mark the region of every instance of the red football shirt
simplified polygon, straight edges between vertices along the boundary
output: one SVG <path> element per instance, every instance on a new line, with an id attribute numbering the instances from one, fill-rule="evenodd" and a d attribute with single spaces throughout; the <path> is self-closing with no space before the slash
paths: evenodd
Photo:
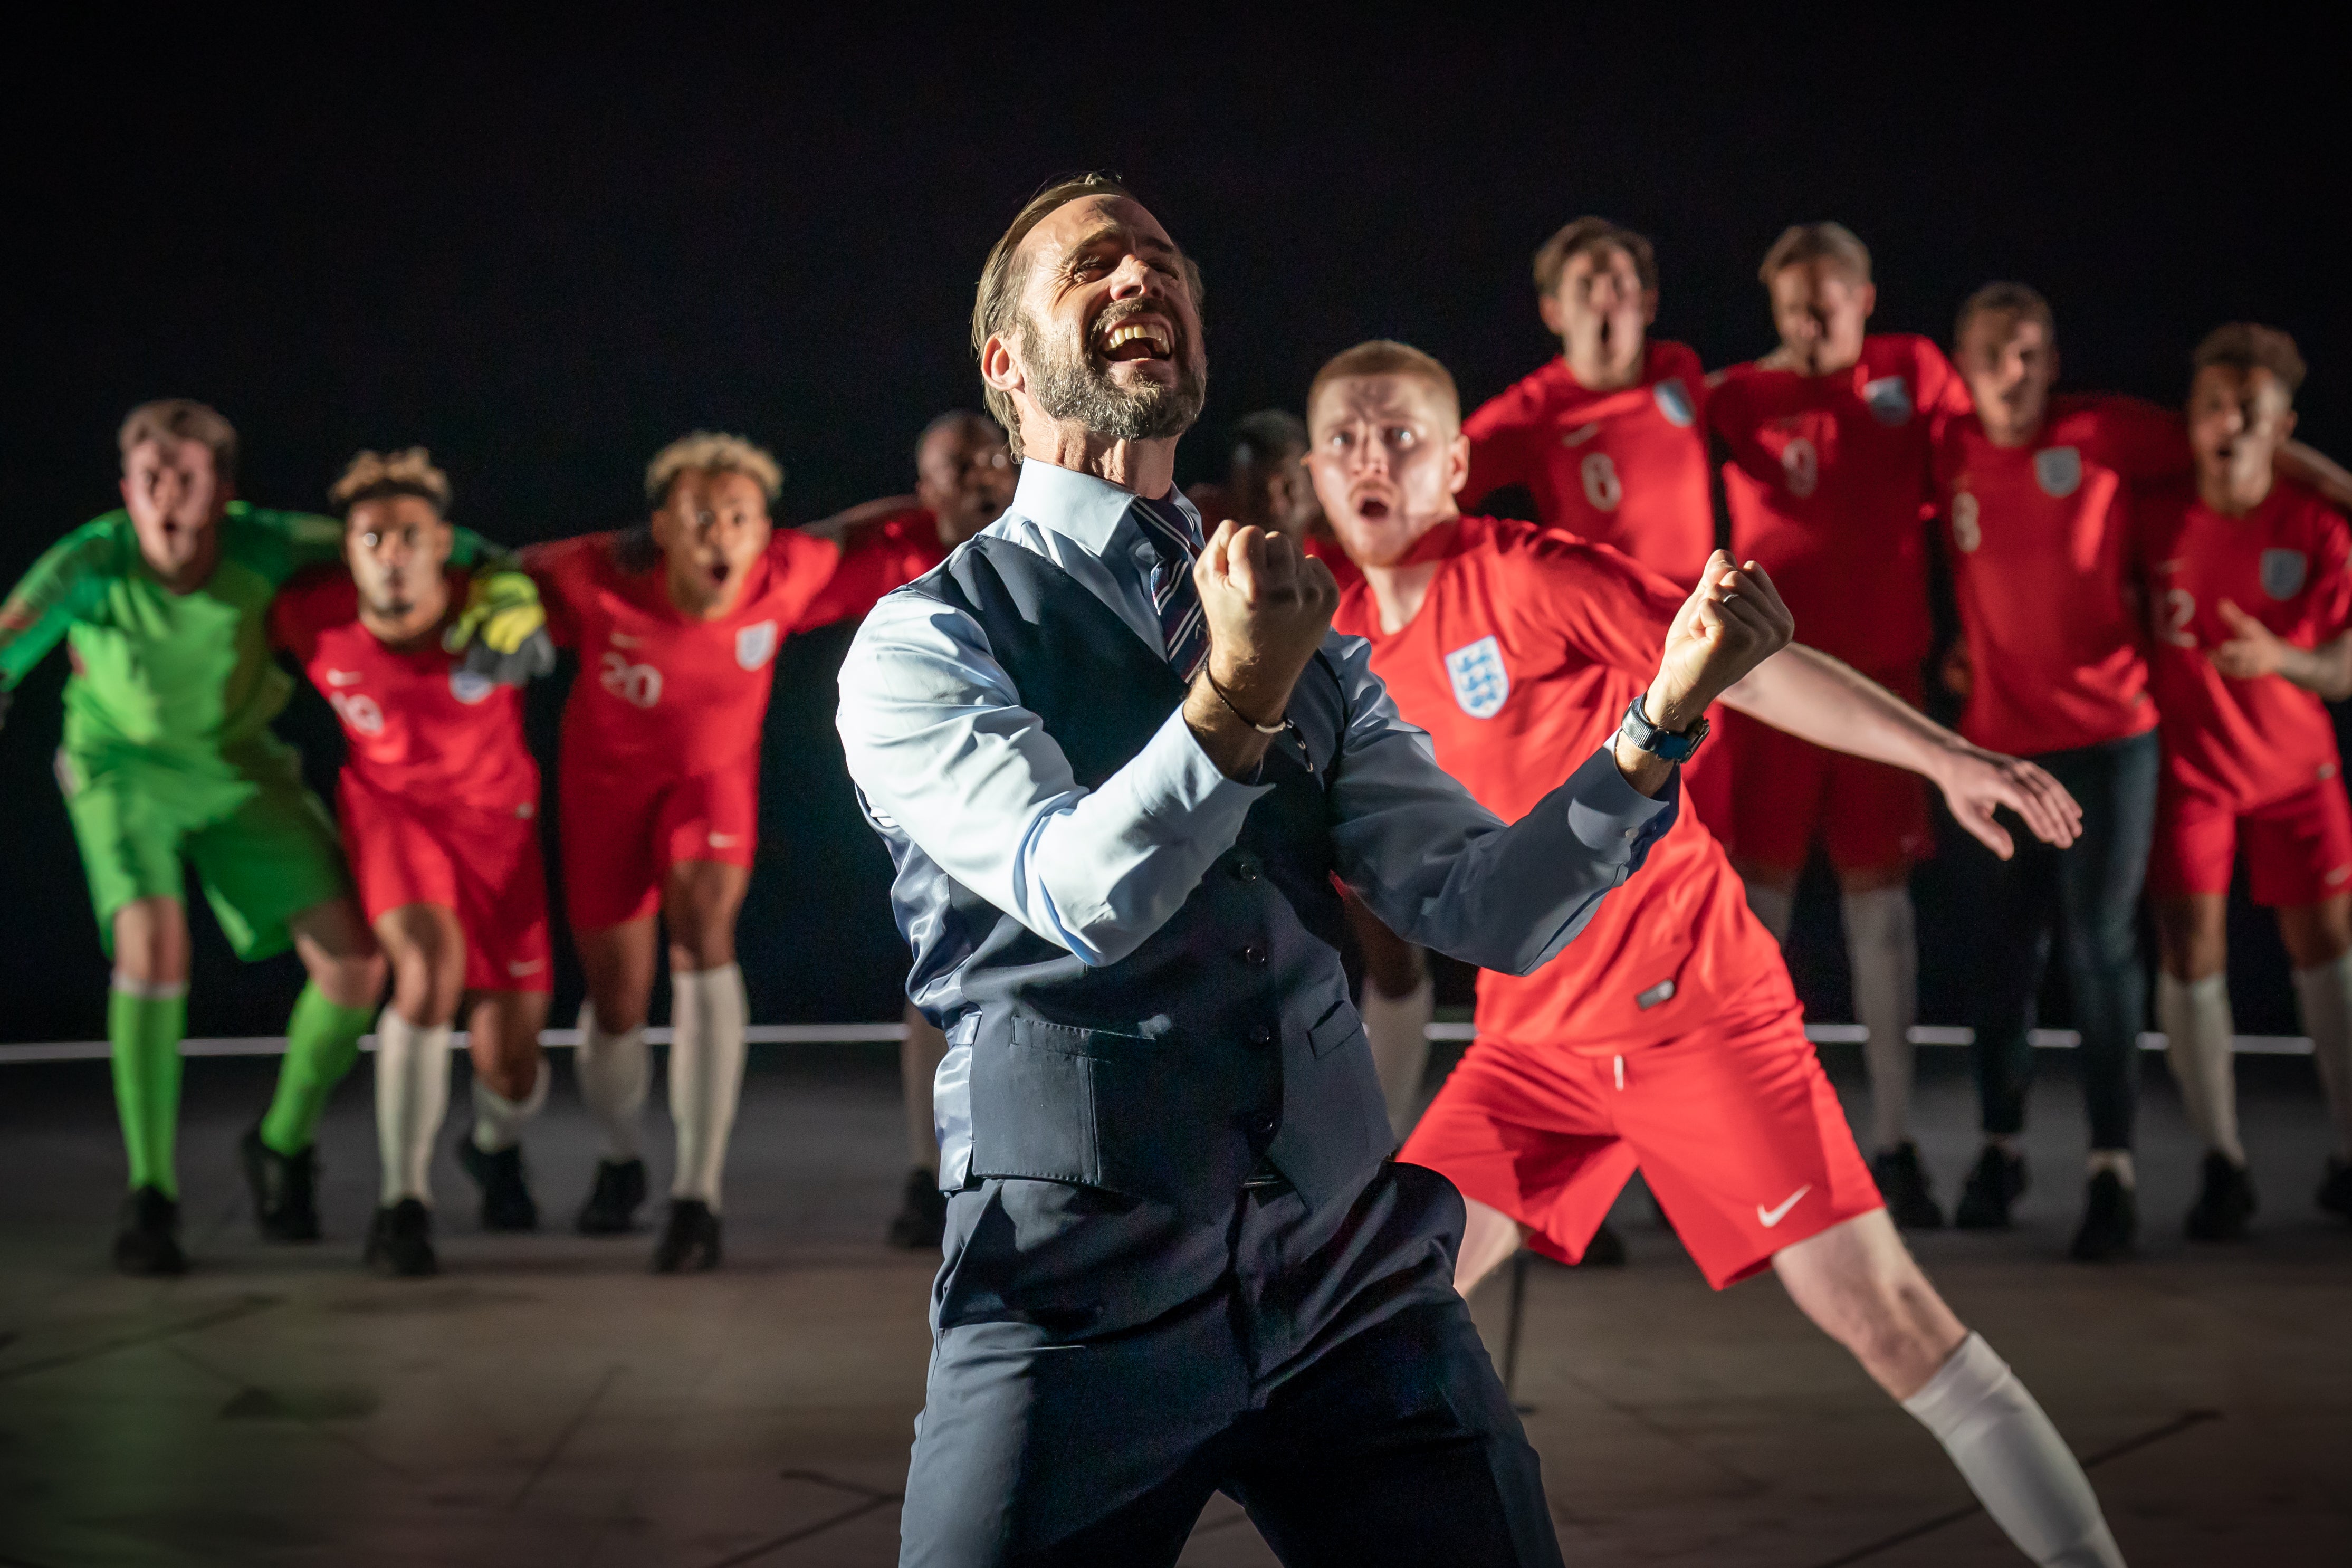
<path id="1" fill-rule="evenodd" d="M 293 654 L 341 719 L 347 742 L 347 768 L 375 789 L 409 797 L 422 805 L 529 816 L 536 810 L 541 779 L 523 736 L 519 690 L 463 670 L 461 658 L 443 651 L 436 634 L 404 650 L 388 647 L 360 623 L 356 587 L 342 566 L 313 567 L 281 587 L 269 609 L 272 644 Z M 453 568 L 446 574 L 453 605 L 465 603 L 467 574 Z"/>
<path id="2" fill-rule="evenodd" d="M 2091 745 L 2144 732 L 2158 722 L 2147 683 L 2141 619 L 2126 603 L 2132 488 L 2179 479 L 2191 466 L 2184 422 L 2179 413 L 2119 396 L 2072 396 L 2054 399 L 2043 429 L 2032 446 L 2004 448 L 1990 442 L 1974 413 L 1947 418 L 1937 431 L 1934 464 L 1937 502 L 1948 533 L 1955 591 L 1971 667 L 1971 688 L 1959 727 L 1968 739 L 1995 751 L 2027 755 Z"/>
<path id="3" fill-rule="evenodd" d="M 645 536 L 636 532 L 588 535 L 527 548 L 521 561 L 541 586 L 554 642 L 577 651 L 583 665 L 566 706 L 562 756 L 566 768 L 680 777 L 756 764 L 777 651 L 786 637 L 822 623 L 810 613 L 841 556 L 837 545 L 794 530 L 778 527 L 767 552 L 754 563 L 734 610 L 715 621 L 687 617 L 671 604 L 660 557 L 647 545 L 646 564 L 623 561 L 622 551 L 639 547 Z"/>
<path id="4" fill-rule="evenodd" d="M 2299 647 L 2313 648 L 2352 629 L 2352 535 L 2344 518 L 2306 488 L 2279 479 L 2263 502 L 2244 519 L 2226 518 L 2207 509 L 2188 483 L 2148 493 L 2139 506 L 2138 540 L 2147 578 L 2154 647 L 2149 660 L 2171 784 L 2242 812 L 2256 809 L 2339 774 L 2339 755 L 2331 718 L 2319 697 L 2274 675 L 2244 681 L 2224 677 L 2210 663 L 2210 650 L 2232 637 L 2217 608 L 2224 598 Z"/>
<path id="5" fill-rule="evenodd" d="M 1730 451 L 1723 473 L 1735 557 L 1758 560 L 1771 574 L 1795 617 L 1798 639 L 1875 675 L 1899 671 L 1924 659 L 1931 642 L 1923 526 L 1929 494 L 1931 431 L 1937 416 L 1969 410 L 1964 384 L 1938 348 L 1922 336 L 1885 335 L 1866 338 L 1861 360 L 1848 370 L 1816 378 L 1748 363 L 1720 373 L 1707 395 L 1706 417 Z"/>
<path id="6" fill-rule="evenodd" d="M 1613 733 L 1633 699 L 1647 688 L 1685 590 L 1614 551 L 1524 522 L 1467 517 L 1424 538 L 1415 557 L 1443 562 L 1413 621 L 1384 637 L 1369 588 L 1350 590 L 1335 617 L 1336 629 L 1370 639 L 1372 663 L 1406 721 L 1428 731 L 1438 763 L 1505 821 L 1519 818 Z M 1605 900 L 1584 932 L 1535 975 L 1480 974 L 1478 1030 L 1531 1047 L 1604 1046 L 1615 1050 L 1689 1031 L 1780 958 L 1777 945 L 1748 910 L 1742 886 L 1698 816 L 1685 807 L 1634 879 Z"/>
<path id="7" fill-rule="evenodd" d="M 1705 422 L 1706 383 L 1698 356 L 1681 342 L 1650 340 L 1639 385 L 1607 393 L 1585 389 L 1559 357 L 1478 408 L 1463 425 L 1471 445 L 1469 478 L 1461 498 L 1471 505 L 1506 485 L 1524 484 L 1532 491 L 1542 522 L 1617 549 L 1677 583 L 1695 584 L 1716 542 Z"/>
<path id="8" fill-rule="evenodd" d="M 864 616 L 882 595 L 926 574 L 945 561 L 950 551 L 940 541 L 936 516 L 926 509 L 918 507 L 863 524 L 842 541 L 840 562 L 828 583 L 804 614 L 810 626 Z"/>

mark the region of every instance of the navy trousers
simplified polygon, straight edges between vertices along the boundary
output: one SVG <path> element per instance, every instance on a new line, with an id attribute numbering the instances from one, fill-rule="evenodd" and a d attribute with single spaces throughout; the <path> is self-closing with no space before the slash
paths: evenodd
<path id="1" fill-rule="evenodd" d="M 1222 1490 L 1240 1502 L 1283 1562 L 1294 1568 L 1454 1565 L 1458 1568 L 1554 1568 L 1561 1562 L 1534 1454 L 1450 1278 L 1462 1206 L 1442 1176 L 1401 1164 L 1384 1173 L 1356 1207 L 1365 1233 L 1336 1273 L 1299 1259 L 1296 1278 L 1235 1276 L 1171 1313 L 1108 1334 L 1074 1335 L 1034 1314 L 940 1326 L 902 1512 L 902 1565 L 912 1568 L 1174 1564 L 1209 1498 Z M 1297 1200 L 1278 1190 L 1244 1195 L 1233 1237 L 1235 1259 L 1270 1263 L 1251 1233 L 1278 1239 Z M 1311 1322 L 1312 1338 L 1267 1365 L 1267 1344 L 1284 1341 L 1278 1323 Z M 988 1200 L 977 1190 L 954 1198 L 969 1209 Z"/>
<path id="2" fill-rule="evenodd" d="M 2027 1036 L 2034 1022 L 2034 1003 L 2055 939 L 2064 965 L 2077 1026 L 2093 1149 L 2128 1150 L 2132 1143 L 2139 1068 L 2137 1043 L 2147 1004 L 2136 916 L 2152 837 L 2159 747 L 2153 731 L 2137 737 L 2033 757 L 2074 795 L 2084 809 L 2083 837 L 2063 851 L 2033 840 L 2012 816 L 2004 818 L 2018 845 L 2013 859 L 2002 863 L 1972 842 L 1969 847 L 1981 886 L 1981 964 L 1977 989 L 1976 1047 L 1983 1129 L 1990 1135 L 2021 1131 L 2035 1058 Z"/>

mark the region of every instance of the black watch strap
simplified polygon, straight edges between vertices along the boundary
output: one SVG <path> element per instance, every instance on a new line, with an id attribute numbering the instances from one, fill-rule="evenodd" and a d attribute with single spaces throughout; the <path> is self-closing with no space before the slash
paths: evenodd
<path id="1" fill-rule="evenodd" d="M 1687 763 L 1709 733 L 1709 724 L 1703 716 L 1684 732 L 1664 731 L 1651 722 L 1643 712 L 1642 697 L 1637 695 L 1627 710 L 1619 732 L 1639 749 L 1675 764 Z"/>

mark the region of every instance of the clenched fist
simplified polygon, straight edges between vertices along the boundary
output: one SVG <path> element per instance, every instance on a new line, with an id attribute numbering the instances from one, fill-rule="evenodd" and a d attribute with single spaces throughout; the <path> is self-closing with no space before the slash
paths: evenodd
<path id="1" fill-rule="evenodd" d="M 1195 563 L 1193 574 L 1211 637 L 1206 672 L 1245 719 L 1259 724 L 1278 723 L 1286 709 L 1292 689 L 1328 631 L 1339 597 L 1336 581 L 1324 563 L 1304 554 L 1289 537 L 1227 521 L 1220 524 Z"/>
<path id="2" fill-rule="evenodd" d="M 1726 551 L 1713 552 L 1696 587 L 1677 613 L 1667 636 L 1660 666 L 1644 700 L 1643 710 L 1651 723 L 1670 731 L 1685 731 L 1718 696 L 1791 641 L 1794 620 L 1767 573 L 1754 561 L 1736 568 Z"/>

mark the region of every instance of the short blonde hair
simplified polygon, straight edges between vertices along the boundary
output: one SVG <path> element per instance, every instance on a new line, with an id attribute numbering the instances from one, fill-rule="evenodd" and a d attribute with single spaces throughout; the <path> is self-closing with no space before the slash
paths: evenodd
<path id="1" fill-rule="evenodd" d="M 212 406 L 192 399 L 173 398 L 146 402 L 131 410 L 119 430 L 119 449 L 125 460 L 135 447 L 149 440 L 170 444 L 193 441 L 206 447 L 212 454 L 216 475 L 225 481 L 235 481 L 239 453 L 239 438 L 233 426 Z"/>
<path id="2" fill-rule="evenodd" d="M 426 447 L 415 447 L 388 454 L 364 449 L 355 455 L 329 491 L 330 505 L 347 517 L 353 507 L 365 500 L 402 495 L 416 496 L 430 503 L 437 516 L 446 517 L 452 492 L 446 474 L 433 464 Z"/>
<path id="3" fill-rule="evenodd" d="M 666 446 L 651 459 L 645 473 L 647 500 L 656 508 L 665 503 L 677 476 L 689 470 L 740 473 L 758 481 L 771 504 L 780 496 L 784 475 L 782 468 L 771 453 L 741 436 L 697 430 Z"/>
<path id="4" fill-rule="evenodd" d="M 1444 364 L 1429 353 L 1395 340 L 1370 340 L 1349 348 L 1332 357 L 1319 369 L 1309 386 L 1305 405 L 1310 426 L 1321 390 L 1330 382 L 1340 379 L 1385 375 L 1414 376 L 1431 384 L 1439 394 L 1454 425 L 1458 428 L 1461 419 L 1461 404 L 1455 381 Z"/>
<path id="5" fill-rule="evenodd" d="M 1872 258 L 1867 247 L 1849 229 L 1833 220 L 1790 226 L 1767 252 L 1759 274 L 1768 289 L 1780 270 L 1817 259 L 1828 259 L 1844 268 L 1864 285 L 1872 281 Z"/>

